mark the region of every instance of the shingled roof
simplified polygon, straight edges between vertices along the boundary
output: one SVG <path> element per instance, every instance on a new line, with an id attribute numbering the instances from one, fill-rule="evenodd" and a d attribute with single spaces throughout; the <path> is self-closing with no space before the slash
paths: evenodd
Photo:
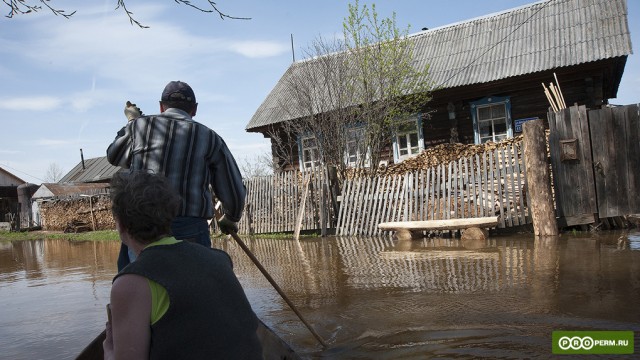
<path id="1" fill-rule="evenodd" d="M 492 81 L 611 58 L 626 56 L 632 53 L 632 49 L 628 25 L 626 0 L 548 0 L 497 13 L 409 35 L 415 46 L 416 67 L 421 68 L 429 63 L 432 82 L 443 88 L 452 88 Z M 257 110 L 246 127 L 247 131 L 295 118 L 279 106 L 286 98 L 286 85 L 295 74 L 298 66 L 309 66 L 316 60 L 304 60 L 292 64 Z"/>

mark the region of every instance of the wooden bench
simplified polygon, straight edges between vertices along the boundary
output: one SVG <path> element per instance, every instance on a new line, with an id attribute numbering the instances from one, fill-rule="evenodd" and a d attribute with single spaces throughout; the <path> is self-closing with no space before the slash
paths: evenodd
<path id="1" fill-rule="evenodd" d="M 389 222 L 379 223 L 378 228 L 382 230 L 394 231 L 398 240 L 409 240 L 423 237 L 422 231 L 437 230 L 459 230 L 464 229 L 462 236 L 463 239 L 485 239 L 489 236 L 486 228 L 496 227 L 498 223 L 498 215 L 491 217 L 486 217 L 462 219 L 433 220 L 421 221 L 409 221 Z"/>

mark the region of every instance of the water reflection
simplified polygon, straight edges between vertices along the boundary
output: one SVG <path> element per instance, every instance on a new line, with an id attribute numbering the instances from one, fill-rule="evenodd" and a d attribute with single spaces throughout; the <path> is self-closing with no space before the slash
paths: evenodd
<path id="1" fill-rule="evenodd" d="M 17 241 L 0 243 L 0 291 L 2 302 L 0 312 L 0 359 L 70 359 L 95 336 L 104 325 L 104 321 L 96 316 L 98 309 L 103 309 L 108 300 L 111 279 L 116 270 L 115 265 L 117 250 L 117 242 L 71 242 L 63 240 L 37 240 L 33 241 Z"/>
<path id="2" fill-rule="evenodd" d="M 534 239 L 530 236 L 497 237 L 484 241 L 434 238 L 401 243 L 387 238 L 335 238 L 294 240 L 245 238 L 246 244 L 318 333 L 333 346 L 323 349 L 236 243 L 232 239 L 214 238 L 214 246 L 229 252 L 234 262 L 234 267 L 257 314 L 306 358 L 366 358 L 550 358 L 551 332 L 555 330 L 633 330 L 640 334 L 640 308 L 634 305 L 640 294 L 640 233 L 621 233 L 614 232 Z M 104 311 L 118 250 L 118 242 L 74 243 L 59 240 L 0 243 L 0 291 L 4 303 L 0 310 L 0 358 L 23 359 L 72 358 L 104 325 Z"/>

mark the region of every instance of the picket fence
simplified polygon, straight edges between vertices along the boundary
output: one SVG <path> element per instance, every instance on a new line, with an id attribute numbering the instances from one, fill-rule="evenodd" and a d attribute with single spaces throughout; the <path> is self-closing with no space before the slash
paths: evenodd
<path id="1" fill-rule="evenodd" d="M 503 147 L 428 169 L 397 175 L 382 177 L 364 177 L 350 180 L 343 183 L 342 198 L 337 221 L 336 234 L 342 236 L 363 235 L 372 236 L 389 233 L 380 231 L 377 226 L 380 222 L 455 219 L 500 215 L 498 227 L 502 228 L 522 225 L 531 223 L 526 197 L 526 179 L 521 140 Z"/>
<path id="2" fill-rule="evenodd" d="M 343 184 L 338 206 L 332 202 L 332 195 L 328 192 L 327 175 L 320 172 L 304 173 L 294 171 L 282 172 L 269 176 L 246 179 L 247 196 L 245 214 L 239 225 L 240 233 L 250 234 L 293 232 L 302 210 L 301 230 L 319 232 L 323 227 L 334 229 L 336 235 L 343 236 L 363 235 L 372 236 L 388 234 L 379 230 L 377 226 L 380 222 L 467 218 L 500 215 L 498 227 L 502 228 L 523 225 L 531 223 L 526 196 L 526 179 L 522 154 L 522 140 L 496 149 L 435 167 L 402 174 L 379 177 L 362 177 L 346 180 Z"/>
<path id="3" fill-rule="evenodd" d="M 245 184 L 247 191 L 245 213 L 239 224 L 239 233 L 249 234 L 280 233 L 294 231 L 301 211 L 303 212 L 300 230 L 318 231 L 323 227 L 329 227 L 330 219 L 335 217 L 335 206 L 331 206 L 331 198 L 328 194 L 328 188 L 325 181 L 326 175 L 320 172 L 308 173 L 303 174 L 297 171 L 287 171 L 268 176 L 246 179 Z M 303 208 L 301 207 L 303 198 L 305 199 Z"/>

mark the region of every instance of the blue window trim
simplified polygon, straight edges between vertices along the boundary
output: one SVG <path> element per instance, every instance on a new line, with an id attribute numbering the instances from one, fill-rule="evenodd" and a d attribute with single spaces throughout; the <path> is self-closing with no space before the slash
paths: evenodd
<path id="1" fill-rule="evenodd" d="M 506 116 L 507 138 L 513 138 L 513 130 L 511 114 L 511 108 L 510 97 L 506 96 L 507 97 L 490 96 L 476 101 L 470 102 L 471 116 L 472 116 L 474 131 L 474 138 L 475 144 L 480 144 L 480 135 L 478 127 L 477 110 L 476 112 L 478 106 L 501 103 L 505 103 L 506 111 Z"/>
<path id="2" fill-rule="evenodd" d="M 418 143 L 421 150 L 424 150 L 424 140 L 423 133 L 422 118 L 422 114 L 415 114 L 408 117 L 407 121 L 415 116 L 418 133 Z M 392 143 L 394 162 L 395 163 L 399 162 L 399 151 L 397 141 L 397 132 L 393 133 Z"/>

